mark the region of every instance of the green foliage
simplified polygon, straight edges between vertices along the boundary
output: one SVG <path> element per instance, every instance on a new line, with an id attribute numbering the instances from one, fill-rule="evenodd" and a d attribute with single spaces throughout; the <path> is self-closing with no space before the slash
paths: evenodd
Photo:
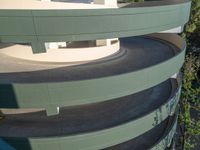
<path id="1" fill-rule="evenodd" d="M 183 69 L 183 85 L 180 106 L 181 104 L 181 112 L 179 116 L 179 120 L 180 126 L 182 126 L 183 127 L 182 140 L 183 149 L 188 150 L 193 149 L 195 145 L 198 141 L 195 140 L 195 136 L 199 136 L 200 134 L 200 122 L 198 114 L 199 114 L 200 110 L 200 83 L 198 75 L 198 70 L 200 66 L 200 57 L 196 56 L 195 56 L 191 53 L 190 53 L 186 56 L 186 60 Z M 191 110 L 195 111 L 197 115 L 194 117 L 191 116 Z"/>
<path id="2" fill-rule="evenodd" d="M 184 65 L 182 69 L 183 77 L 183 85 L 180 104 L 179 126 L 182 128 L 182 133 L 179 137 L 181 140 L 181 150 L 190 150 L 194 148 L 199 139 L 198 136 L 200 137 L 200 117 L 199 119 L 200 113 L 200 80 L 198 75 L 198 71 L 200 75 L 200 0 L 192 0 L 192 6 L 191 10 L 190 19 L 186 26 L 185 27 L 183 34 L 182 32 L 182 37 L 186 39 L 188 47 L 187 49 L 186 60 Z M 144 0 L 124 0 L 124 2 L 142 2 L 146 0 Z M 196 115 L 194 116 L 191 115 L 191 111 L 194 111 Z"/>
<path id="3" fill-rule="evenodd" d="M 186 40 L 188 41 L 192 43 L 192 44 L 197 46 L 200 47 L 200 39 L 196 37 L 200 37 L 200 0 L 192 0 L 192 7 L 190 17 L 190 19 L 188 23 L 185 28 L 184 33 L 182 34 L 184 38 L 188 39 Z"/>
<path id="4" fill-rule="evenodd" d="M 181 111 L 179 117 L 179 125 L 184 129 L 180 130 L 183 132 L 180 136 L 181 141 L 182 139 L 182 149 L 187 150 L 195 149 L 194 148 L 199 141 L 200 133 L 200 78 L 198 74 L 199 74 L 200 70 L 200 0 L 192 0 L 192 8 L 191 12 L 190 19 L 184 30 L 184 32 L 182 35 L 186 40 L 188 45 L 185 64 L 184 65 L 182 70 L 183 74 L 183 85 L 181 99 L 180 103 L 181 109 Z"/>

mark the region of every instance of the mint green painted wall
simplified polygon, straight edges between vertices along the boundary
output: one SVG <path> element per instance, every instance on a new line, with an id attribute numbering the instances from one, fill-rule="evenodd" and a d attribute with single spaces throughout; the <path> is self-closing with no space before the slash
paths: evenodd
<path id="1" fill-rule="evenodd" d="M 34 53 L 45 52 L 44 42 L 73 41 L 89 40 L 111 38 L 133 36 L 147 34 L 170 29 L 180 26 L 184 26 L 187 21 L 189 17 L 190 5 L 192 4 L 189 2 L 179 4 L 149 7 L 145 7 L 110 9 L 82 10 L 0 10 L 0 42 L 8 42 L 31 43 Z"/>
<path id="2" fill-rule="evenodd" d="M 178 36 L 174 34 L 152 34 L 151 36 L 157 38 L 165 40 L 177 46 L 180 50 L 176 55 L 168 60 L 152 66 L 136 71 L 119 75 L 94 79 L 86 80 L 61 82 L 39 83 L 17 83 L 9 84 L 12 86 L 15 96 L 15 101 L 17 101 L 17 107 L 22 108 L 45 108 L 49 114 L 55 114 L 57 107 L 77 105 L 93 103 L 100 102 L 132 94 L 146 89 L 154 86 L 166 80 L 179 71 L 184 61 L 185 51 L 186 47 L 184 40 Z M 4 90 L 6 96 L 9 91 Z M 0 87 L 6 86 L 8 85 L 3 85 Z M 7 100 L 5 98 L 3 100 Z"/>
<path id="3" fill-rule="evenodd" d="M 147 7 L 93 10 L 58 10 L 54 11 L 50 10 L 0 10 L 0 42 L 8 42 L 31 43 L 34 53 L 45 52 L 44 42 L 59 41 L 70 41 L 89 40 L 105 38 L 133 36 L 151 33 L 169 29 L 178 26 L 183 26 L 188 21 L 190 6 L 190 2 L 187 2 L 179 4 L 162 6 Z M 98 102 L 135 93 L 158 84 L 167 79 L 173 74 L 178 72 L 184 61 L 184 56 L 186 47 L 184 41 L 174 35 L 150 35 L 157 38 L 162 37 L 162 40 L 167 40 L 179 47 L 180 52 L 172 58 L 166 61 L 151 67 L 141 70 L 118 76 L 109 77 L 98 79 L 57 83 L 42 83 L 10 84 L 13 88 L 15 93 L 18 107 L 23 108 L 31 107 L 46 108 L 48 114 L 55 114 L 56 106 L 66 106 Z M 9 139 L 14 143 L 21 147 L 22 149 L 26 149 L 26 142 L 29 142 L 31 150 L 42 150 L 46 149 L 51 150 L 67 150 L 65 149 L 76 150 L 91 150 L 103 148 L 123 142 L 133 138 L 155 127 L 155 125 L 174 113 L 178 101 L 180 89 L 176 95 L 165 104 L 151 113 L 138 119 L 112 128 L 94 132 L 69 136 L 64 137 L 34 138 L 28 138 L 23 141 L 13 138 Z M 153 148 L 159 149 L 163 149 L 162 144 L 169 140 L 176 124 L 175 122 L 169 134 L 161 139 Z M 4 88 L 5 97 L 9 95 Z M 158 122 L 153 119 L 158 116 Z M 75 93 L 78 89 L 79 94 Z"/>

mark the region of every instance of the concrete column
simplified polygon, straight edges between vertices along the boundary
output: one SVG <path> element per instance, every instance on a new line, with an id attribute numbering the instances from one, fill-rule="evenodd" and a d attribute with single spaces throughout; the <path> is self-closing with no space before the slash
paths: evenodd
<path id="1" fill-rule="evenodd" d="M 96 46 L 106 46 L 107 44 L 107 40 L 103 40 L 105 39 L 101 40 L 96 40 Z"/>
<path id="2" fill-rule="evenodd" d="M 115 8 L 119 7 L 117 5 L 117 0 L 93 0 L 93 4 L 99 4 L 107 6 L 111 6 Z M 105 39 L 103 40 L 96 40 L 96 46 L 104 46 L 102 45 L 106 46 L 104 45 L 109 46 L 111 45 L 111 41 L 115 39 Z"/>
<path id="3" fill-rule="evenodd" d="M 45 43 L 46 50 L 47 49 L 58 49 L 60 47 L 66 47 L 66 45 L 67 47 L 66 42 L 52 42 L 48 43 Z"/>
<path id="4" fill-rule="evenodd" d="M 112 39 L 108 39 L 96 40 L 96 46 L 111 46 L 111 42 L 115 40 L 118 40 L 118 38 L 114 38 Z"/>
<path id="5" fill-rule="evenodd" d="M 117 0 L 93 0 L 93 3 L 96 4 L 100 4 L 104 5 L 109 6 L 117 7 Z"/>
<path id="6" fill-rule="evenodd" d="M 45 43 L 46 50 L 47 49 L 58 49 L 60 47 L 66 47 L 66 42 L 52 42 L 48 43 Z M 40 0 L 46 2 L 51 2 L 51 0 Z"/>

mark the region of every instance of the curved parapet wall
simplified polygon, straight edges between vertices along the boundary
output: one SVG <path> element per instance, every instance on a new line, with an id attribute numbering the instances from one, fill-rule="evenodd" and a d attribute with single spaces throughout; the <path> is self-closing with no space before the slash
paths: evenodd
<path id="1" fill-rule="evenodd" d="M 41 149 L 45 146 L 50 148 L 48 149 L 53 149 L 49 147 L 62 147 L 60 149 L 60 150 L 64 149 L 67 147 L 73 150 L 92 149 L 90 150 L 97 149 L 101 149 L 115 145 L 119 143 L 122 143 L 137 137 L 140 136 L 146 132 L 155 128 L 163 121 L 166 120 L 169 115 L 173 115 L 174 114 L 178 99 L 179 99 L 180 92 L 180 88 L 176 89 L 173 90 L 176 90 L 172 94 L 173 96 L 162 106 L 147 114 L 135 120 L 127 122 L 117 126 L 93 132 L 78 134 L 71 135 L 59 137 L 54 137 L 50 136 L 45 138 L 46 137 L 39 137 L 27 138 L 32 148 Z M 20 137 L 28 132 L 24 131 L 22 127 L 21 130 L 16 131 L 16 127 L 13 125 L 10 125 L 10 130 L 11 130 L 13 126 L 15 130 L 12 131 L 10 135 L 9 136 L 9 132 L 4 132 L 4 134 L 8 134 L 7 135 L 3 135 L 3 137 L 7 137 L 11 136 L 10 140 L 11 139 L 17 135 L 17 137 L 25 138 L 27 137 Z M 4 123 L 5 121 L 1 123 L 0 131 L 2 128 L 3 130 Z M 20 142 L 17 142 L 16 145 L 20 146 Z M 33 128 L 34 127 L 30 128 L 30 129 L 32 133 Z M 23 120 L 21 125 L 24 124 L 25 123 Z M 1 137 L 3 133 L 3 132 L 2 130 L 1 133 Z M 19 120 L 17 124 L 21 123 L 19 122 Z M 23 142 L 21 146 L 23 147 Z M 37 124 L 38 128 L 40 127 Z M 13 124 L 15 124 L 13 120 Z M 64 127 L 62 130 L 64 131 Z M 18 135 L 16 134 L 18 131 Z M 159 144 L 157 145 L 161 145 L 163 144 Z"/>
<path id="2" fill-rule="evenodd" d="M 168 142 L 172 140 L 172 135 L 174 134 L 176 127 L 176 123 L 177 121 L 175 116 L 168 118 L 156 127 L 153 129 L 142 135 L 140 135 L 144 137 L 143 138 L 147 139 L 148 143 L 147 145 L 146 143 L 145 148 L 146 148 L 154 150 L 163 150 L 163 148 L 166 148 L 167 144 L 171 144 L 169 143 Z M 56 142 L 54 141 L 50 141 L 46 143 L 47 144 L 38 141 L 38 142 L 35 141 L 34 143 L 32 140 L 31 149 L 43 150 L 44 148 L 47 149 L 54 149 L 59 147 L 59 150 L 65 150 L 66 148 L 66 147 L 71 149 L 80 150 L 73 147 L 74 146 L 56 144 L 51 142 Z M 7 138 L 4 139 L 4 140 L 13 146 L 17 148 L 20 148 L 20 150 L 27 150 L 27 148 L 30 149 L 30 146 L 25 144 L 27 140 L 25 139 Z M 144 144 L 136 141 L 141 138 L 139 137 L 138 137 L 130 141 L 137 144 L 138 145 L 133 145 L 129 147 L 130 149 L 130 147 L 134 149 L 136 147 L 140 147 L 142 146 L 138 144 Z M 126 150 L 125 148 L 118 146 L 114 146 L 112 147 L 107 148 L 104 150 L 113 150 L 117 148 L 120 149 Z M 159 136 L 157 141 L 152 141 L 153 138 L 154 140 L 155 135 L 157 135 Z M 161 132 L 158 133 L 158 131 L 164 131 L 165 133 L 163 137 Z M 154 146 L 152 147 L 148 145 L 149 144 L 154 144 Z M 92 149 L 86 149 L 89 150 L 93 150 L 94 148 Z M 79 149 L 82 150 L 83 148 Z M 109 140 L 111 139 L 106 139 Z M 135 143 L 134 142 L 135 139 Z"/>
<path id="3" fill-rule="evenodd" d="M 125 142 L 105 149 L 106 150 L 113 150 L 117 149 L 124 150 L 137 149 L 144 149 L 159 150 L 163 150 L 170 145 L 174 135 L 176 131 L 177 121 L 177 115 L 173 115 L 175 116 L 166 119 L 161 123 L 154 128 L 143 134 L 135 138 Z M 154 135 L 154 138 L 151 136 Z M 164 131 L 164 135 L 163 133 Z"/>
<path id="4" fill-rule="evenodd" d="M 178 119 L 176 116 L 176 120 L 175 118 L 173 124 L 170 129 L 167 129 L 167 134 L 164 135 L 162 139 L 160 139 L 158 143 L 151 148 L 151 150 L 162 150 L 167 148 L 165 147 L 170 147 L 170 145 L 173 139 L 175 132 L 176 134 L 176 129 L 178 121 L 177 119 Z"/>
<path id="5" fill-rule="evenodd" d="M 23 67 L 24 62 L 19 60 L 17 66 L 12 57 L 6 57 L 5 66 L 3 65 L 4 57 L 1 58 L 2 62 L 2 67 L 1 71 L 6 70 L 0 74 L 0 81 L 3 92 L 1 92 L 0 97 L 4 97 L 10 91 L 6 89 L 7 85 L 11 85 L 15 96 L 15 100 L 8 100 L 5 98 L 1 103 L 8 101 L 17 101 L 17 107 L 24 108 L 45 108 L 49 114 L 56 112 L 57 107 L 77 105 L 100 102 L 132 94 L 149 88 L 166 80 L 179 71 L 184 61 L 184 58 L 186 46 L 184 40 L 179 37 L 179 36 L 171 34 L 154 34 L 144 38 L 151 42 L 151 40 L 158 41 L 159 49 L 156 47 L 152 51 L 152 56 L 145 62 L 140 60 L 144 58 L 136 57 L 135 53 L 144 53 L 147 54 L 141 57 L 147 57 L 149 50 L 148 44 L 145 52 L 135 50 L 132 44 L 134 38 L 125 39 L 126 47 L 123 47 L 123 41 L 121 42 L 122 48 L 126 50 L 126 53 L 119 57 L 106 61 L 99 62 L 94 65 L 94 69 L 87 70 L 87 66 L 83 65 L 79 74 L 74 66 L 75 71 L 71 72 L 73 68 L 69 68 L 59 67 L 62 69 L 47 69 L 40 71 L 31 71 L 11 72 L 14 68 L 19 70 Z M 127 74 L 124 69 L 124 66 L 120 65 L 121 61 L 116 64 L 111 63 L 123 58 L 126 62 L 127 68 Z M 111 64 L 106 72 L 100 71 L 104 62 L 108 62 L 105 64 Z M 153 55 L 160 55 L 160 56 L 161 60 L 155 62 Z M 166 55 L 164 53 L 164 47 L 160 46 L 161 43 L 167 45 Z M 135 44 L 141 41 L 143 45 L 143 37 L 141 40 L 136 38 Z M 29 69 L 36 69 L 30 65 L 24 66 Z M 8 63 L 10 58 L 15 63 Z M 100 65 L 100 69 L 95 69 L 98 64 Z M 117 74 L 114 72 L 118 72 L 123 71 L 122 73 Z M 136 62 L 133 61 L 134 54 Z M 165 57 L 171 53 L 171 55 L 166 58 Z M 37 68 L 40 66 L 36 63 Z M 90 69 L 91 65 L 87 65 Z M 82 76 L 80 79 L 80 73 Z M 79 94 L 76 94 L 78 90 Z M 139 44 L 138 46 L 143 46 Z M 163 57 L 161 57 L 163 53 Z"/>
<path id="6" fill-rule="evenodd" d="M 129 122 L 142 122 L 150 118 L 154 118 L 154 122 L 149 124 L 149 128 L 156 125 L 164 119 L 169 115 L 173 115 L 176 106 L 179 99 L 180 91 L 180 86 L 175 79 L 170 79 L 158 85 L 147 90 L 142 91 L 138 93 L 123 97 L 117 99 L 99 103 L 79 106 L 68 107 L 64 107 L 60 108 L 60 114 L 55 116 L 45 116 L 45 111 L 32 112 L 28 112 L 20 114 L 8 114 L 1 124 L 0 129 L 0 136 L 7 137 L 32 137 L 55 136 L 63 136 L 93 132 L 96 131 L 106 129 Z M 48 127 L 47 128 L 48 124 L 53 124 L 59 120 L 59 124 Z M 11 124 L 9 131 L 4 129 Z M 38 131 L 31 132 L 34 127 Z M 141 127 L 140 132 L 144 132 Z M 62 133 L 59 129 L 63 128 Z M 144 101 L 141 104 L 141 98 Z M 32 124 L 28 124 L 31 120 Z M 116 119 L 115 116 L 119 116 Z M 37 127 L 34 126 L 37 124 Z"/>
<path id="7" fill-rule="evenodd" d="M 65 63 L 70 65 L 74 65 L 86 63 L 102 58 L 109 56 L 118 52 L 120 47 L 119 46 L 119 41 L 117 40 L 113 40 L 114 42 L 109 45 L 95 45 L 93 41 L 91 42 L 77 42 L 69 43 L 67 46 L 58 48 L 49 48 L 47 49 L 47 53 L 33 54 L 32 51 L 31 47 L 27 45 L 21 45 L 17 44 L 0 49 L 0 53 L 14 58 L 19 59 L 30 61 L 34 61 L 50 63 L 52 62 L 57 63 Z M 70 48 L 70 44 L 77 44 L 79 47 L 75 47 L 71 46 Z M 82 46 L 87 46 L 85 47 L 81 47 Z M 17 50 L 17 51 L 14 50 L 18 49 Z"/>
<path id="8" fill-rule="evenodd" d="M 147 34 L 166 30 L 180 26 L 182 26 L 188 21 L 190 8 L 190 2 L 187 0 L 179 0 L 174 3 L 174 0 L 171 0 L 167 2 L 163 1 L 158 3 L 154 2 L 153 5 L 143 7 L 135 5 L 131 5 L 127 7 L 115 9 L 116 8 L 98 9 L 77 9 L 63 9 L 59 10 L 59 7 L 52 9 L 43 9 L 42 7 L 39 9 L 33 9 L 26 7 L 15 9 L 9 7 L 9 0 L 6 4 L 6 6 L 0 4 L 0 20 L 1 24 L 0 33 L 0 42 L 28 43 L 32 43 L 33 52 L 35 53 L 46 52 L 44 44 L 46 42 L 73 41 L 90 40 L 111 38 L 133 36 Z"/>
<path id="9" fill-rule="evenodd" d="M 183 64 L 186 48 L 186 42 L 176 34 L 169 34 L 177 28 L 181 31 L 188 20 L 191 2 L 187 0 L 172 0 L 148 2 L 130 4 L 126 3 L 113 6 L 100 5 L 106 0 L 95 0 L 93 4 L 89 4 L 21 0 L 22 4 L 8 0 L 0 0 L 0 6 L 0 98 L 0 110 L 4 115 L 0 121 L 0 137 L 17 150 L 67 150 L 65 149 L 76 150 L 118 149 L 122 150 L 137 149 L 157 149 L 162 150 L 169 147 L 176 129 L 177 119 L 177 107 L 181 91 L 181 85 L 178 72 Z"/>
<path id="10" fill-rule="evenodd" d="M 123 143 L 108 148 L 105 148 L 105 150 L 109 150 L 116 149 L 116 148 L 125 150 L 129 145 L 132 148 L 136 148 L 139 147 L 140 149 L 143 142 L 145 146 L 145 148 L 154 150 L 162 150 L 166 148 L 171 142 L 174 133 L 175 133 L 177 122 L 177 117 L 175 116 L 171 116 L 173 117 L 169 117 L 166 119 L 161 123 L 151 130 L 150 130 L 142 135 L 132 139 L 128 140 Z M 79 147 L 78 145 L 73 144 L 73 142 L 68 143 L 67 141 L 66 143 L 64 138 L 51 139 L 53 138 L 44 139 L 40 138 L 42 139 L 29 139 L 30 145 L 32 149 L 42 150 L 45 148 L 43 147 L 50 149 L 48 150 L 52 150 L 59 147 L 59 150 L 65 150 L 67 146 L 70 150 L 81 150 L 85 149 L 90 150 L 98 149 L 104 146 L 98 146 L 98 145 L 88 148 L 84 147 L 95 140 L 84 142 L 83 140 L 82 143 L 83 147 Z M 17 148 L 20 148 L 20 150 L 27 150 L 26 142 L 24 142 L 28 139 L 20 138 L 19 139 L 13 138 L 5 138 L 6 141 L 13 146 Z M 114 138 L 112 137 L 108 137 L 102 141 L 107 142 Z M 151 139 L 156 135 L 158 136 L 156 141 Z M 132 144 L 133 143 L 136 145 L 131 146 Z M 164 134 L 163 136 L 162 132 L 163 130 Z M 148 139 L 145 142 L 144 139 Z M 124 144 L 125 148 L 123 148 L 123 144 Z M 143 140 L 140 139 L 142 136 Z M 153 147 L 149 145 L 154 145 Z M 127 142 L 129 143 L 131 144 L 127 144 Z M 81 142 L 80 140 L 79 143 Z"/>

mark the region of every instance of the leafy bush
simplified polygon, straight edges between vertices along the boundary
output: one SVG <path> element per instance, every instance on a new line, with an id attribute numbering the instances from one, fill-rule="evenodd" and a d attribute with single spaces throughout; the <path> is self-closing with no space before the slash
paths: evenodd
<path id="1" fill-rule="evenodd" d="M 200 137 L 200 0 L 192 0 L 192 7 L 191 12 L 190 19 L 188 23 L 185 28 L 184 32 L 182 35 L 186 40 L 188 46 L 186 56 L 186 60 L 184 65 L 182 69 L 183 75 L 183 86 L 180 104 L 181 108 L 180 114 L 179 117 L 179 124 L 181 128 L 182 133 L 180 135 L 181 143 L 182 147 L 181 149 L 187 150 L 194 149 L 197 144 L 199 143 Z"/>
<path id="2" fill-rule="evenodd" d="M 193 149 L 196 144 L 197 144 L 199 139 L 197 138 L 196 140 L 196 136 L 200 135 L 200 122 L 199 118 L 200 106 L 200 83 L 198 75 L 198 71 L 200 66 L 200 57 L 194 56 L 194 54 L 190 53 L 188 54 L 187 54 L 185 63 L 183 67 L 183 85 L 181 99 L 180 104 L 181 108 L 180 106 L 179 124 L 182 129 L 181 128 L 182 133 L 180 134 L 182 149 L 189 150 L 189 149 Z M 193 115 L 191 115 L 191 111 L 194 111 Z"/>

